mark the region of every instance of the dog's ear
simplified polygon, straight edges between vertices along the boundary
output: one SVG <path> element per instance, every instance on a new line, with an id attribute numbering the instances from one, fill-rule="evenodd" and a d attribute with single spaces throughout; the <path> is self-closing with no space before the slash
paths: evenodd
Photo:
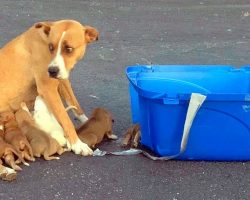
<path id="1" fill-rule="evenodd" d="M 92 43 L 90 42 L 96 41 L 98 40 L 99 34 L 98 30 L 90 26 L 84 26 L 85 32 L 85 36 L 87 44 L 88 43 Z"/>
<path id="2" fill-rule="evenodd" d="M 47 40 L 48 37 L 50 33 L 51 27 L 53 24 L 52 22 L 47 21 L 45 22 L 39 22 L 34 24 L 34 28 L 35 26 L 36 30 L 37 28 L 40 35 L 43 39 L 43 40 Z"/>

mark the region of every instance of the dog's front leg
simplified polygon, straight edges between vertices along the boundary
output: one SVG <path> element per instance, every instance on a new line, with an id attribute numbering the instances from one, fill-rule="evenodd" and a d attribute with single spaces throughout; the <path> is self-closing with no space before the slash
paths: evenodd
<path id="1" fill-rule="evenodd" d="M 89 148 L 87 144 L 83 143 L 78 137 L 75 130 L 74 126 L 69 117 L 66 111 L 62 102 L 59 94 L 57 90 L 58 89 L 53 87 L 47 88 L 42 87 L 44 88 L 38 90 L 39 93 L 52 113 L 54 114 L 56 118 L 63 128 L 66 136 L 71 145 L 71 149 L 73 150 L 75 154 L 80 154 L 85 156 L 90 155 L 92 155 L 93 151 Z"/>
<path id="2" fill-rule="evenodd" d="M 81 107 L 74 94 L 70 81 L 67 79 L 63 80 L 60 80 L 58 90 L 61 97 L 65 102 L 68 106 L 74 106 L 78 109 L 74 110 L 73 108 L 73 113 L 76 118 L 77 119 L 81 122 L 84 123 L 88 120 L 87 116 L 86 116 L 84 111 Z"/>

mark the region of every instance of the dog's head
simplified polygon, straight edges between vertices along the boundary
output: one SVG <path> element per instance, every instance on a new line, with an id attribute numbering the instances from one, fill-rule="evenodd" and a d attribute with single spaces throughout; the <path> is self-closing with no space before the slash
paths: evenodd
<path id="1" fill-rule="evenodd" d="M 49 22 L 39 22 L 34 25 L 36 29 L 38 29 L 39 34 L 46 43 L 48 51 L 51 57 L 51 60 L 48 66 L 48 73 L 51 78 L 62 79 L 67 79 L 69 76 L 69 74 L 72 69 L 77 61 L 81 59 L 84 56 L 87 45 L 92 42 L 98 40 L 98 35 L 99 35 L 98 31 L 94 28 L 89 26 L 85 26 L 76 21 L 70 20 L 61 20 L 63 21 Z"/>
<path id="2" fill-rule="evenodd" d="M 95 108 L 92 112 L 91 117 L 93 117 L 97 119 L 97 120 L 104 121 L 102 120 L 106 121 L 106 123 L 113 125 L 114 121 L 114 119 L 111 113 L 107 110 L 103 108 L 102 108 L 98 107 L 100 108 Z"/>

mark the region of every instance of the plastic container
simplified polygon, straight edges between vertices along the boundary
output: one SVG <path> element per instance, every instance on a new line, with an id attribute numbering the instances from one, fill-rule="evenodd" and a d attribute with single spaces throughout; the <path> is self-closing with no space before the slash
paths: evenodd
<path id="1" fill-rule="evenodd" d="M 198 93 L 208 96 L 198 112 L 191 127 L 186 150 L 176 159 L 201 160 L 250 160 L 250 67 L 245 67 L 237 68 L 230 66 L 223 66 L 213 65 L 203 66 L 165 65 L 163 66 L 132 66 L 128 67 L 126 72 L 130 83 L 129 87 L 130 89 L 132 117 L 134 123 L 140 123 L 142 132 L 141 143 L 145 146 L 149 148 L 160 156 L 169 156 L 178 154 L 183 133 L 183 129 L 185 121 L 191 93 Z"/>

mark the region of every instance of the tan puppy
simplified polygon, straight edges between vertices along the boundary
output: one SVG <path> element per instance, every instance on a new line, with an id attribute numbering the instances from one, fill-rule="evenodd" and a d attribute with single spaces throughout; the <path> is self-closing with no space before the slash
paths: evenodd
<path id="1" fill-rule="evenodd" d="M 47 134 L 41 130 L 36 127 L 35 122 L 31 116 L 31 114 L 27 110 L 25 105 L 22 105 L 20 110 L 18 110 L 15 114 L 18 124 L 20 128 L 27 138 L 30 143 L 32 149 L 35 157 L 39 157 L 43 156 L 45 160 L 48 160 L 59 159 L 59 157 L 51 156 L 57 153 L 60 155 L 64 152 L 63 148 L 61 147 L 57 141 Z"/>
<path id="2" fill-rule="evenodd" d="M 23 159 L 20 152 L 19 151 L 14 149 L 14 147 L 4 141 L 3 137 L 0 137 L 0 161 L 2 157 L 5 161 L 7 160 L 6 164 L 7 164 L 15 170 L 21 170 L 21 168 L 15 164 L 15 162 L 14 155 L 19 158 L 21 162 L 22 162 L 26 165 L 28 165 Z M 1 135 L 3 135 L 3 131 L 1 128 L 0 133 L 1 131 Z M 13 161 L 12 159 L 13 157 Z"/>
<path id="3" fill-rule="evenodd" d="M 11 168 L 18 171 L 22 170 L 15 162 L 15 157 L 13 153 L 14 152 L 9 152 L 3 156 L 3 158 L 5 162 L 8 166 L 13 167 Z M 3 142 L 4 138 L 4 123 L 2 122 L 0 122 L 0 140 L 2 140 Z"/>
<path id="4" fill-rule="evenodd" d="M 91 147 L 93 148 L 103 140 L 104 136 L 106 136 L 110 139 L 117 139 L 117 136 L 113 134 L 112 128 L 114 120 L 112 118 L 111 114 L 106 110 L 102 108 L 97 108 L 95 109 L 94 109 L 91 115 L 91 116 L 87 122 L 79 128 L 78 128 L 77 132 L 79 136 L 80 139 Z"/>
<path id="5" fill-rule="evenodd" d="M 91 155 L 92 151 L 87 145 L 80 141 L 76 133 L 74 126 L 65 110 L 64 106 L 58 91 L 60 89 L 67 91 L 65 96 L 63 91 L 61 95 L 68 105 L 76 106 L 78 111 L 74 112 L 81 121 L 86 121 L 87 119 L 82 110 L 73 92 L 68 78 L 70 73 L 76 62 L 84 56 L 87 45 L 92 42 L 98 39 L 98 31 L 94 28 L 89 26 L 85 26 L 76 21 L 70 20 L 63 20 L 52 22 L 41 22 L 37 23 L 25 32 L 4 46 L 0 51 L 0 70 L 2 75 L 0 82 L 0 92 L 1 96 L 0 103 L 0 112 L 7 110 L 12 102 L 19 105 L 23 102 L 35 101 L 36 96 L 40 95 L 63 128 L 66 135 L 71 145 L 72 149 L 76 154 L 87 155 Z"/>
<path id="6" fill-rule="evenodd" d="M 139 124 L 134 124 L 136 125 L 131 126 L 127 131 L 124 136 L 122 143 L 122 146 L 126 147 L 127 146 L 138 147 L 138 145 L 141 133 L 140 131 L 140 127 Z"/>
<path id="7" fill-rule="evenodd" d="M 33 161 L 35 160 L 33 154 L 31 147 L 27 139 L 18 126 L 17 122 L 16 121 L 14 113 L 11 111 L 5 111 L 7 112 L 1 113 L 1 116 L 4 122 L 4 127 L 5 131 L 4 136 L 4 140 L 8 143 L 12 145 L 13 145 L 14 148 L 22 153 L 22 158 L 27 159 L 25 160 Z"/>

